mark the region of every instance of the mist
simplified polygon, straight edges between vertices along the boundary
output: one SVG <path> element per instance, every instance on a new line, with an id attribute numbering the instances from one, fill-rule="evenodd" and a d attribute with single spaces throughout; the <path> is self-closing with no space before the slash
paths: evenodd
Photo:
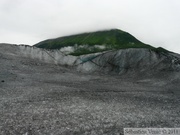
<path id="1" fill-rule="evenodd" d="M 84 32 L 89 32 L 107 29 L 117 28 L 128 32 L 143 42 L 152 45 L 156 47 L 160 46 L 175 52 L 180 53 L 180 37 L 179 39 L 180 31 L 180 9 L 180 1 L 176 0 L 138 0 L 134 1 L 130 0 L 84 0 L 83 1 L 79 0 L 33 0 L 1 0 L 0 3 L 0 38 L 0 43 L 26 44 L 31 45 L 46 39 L 52 38 Z"/>

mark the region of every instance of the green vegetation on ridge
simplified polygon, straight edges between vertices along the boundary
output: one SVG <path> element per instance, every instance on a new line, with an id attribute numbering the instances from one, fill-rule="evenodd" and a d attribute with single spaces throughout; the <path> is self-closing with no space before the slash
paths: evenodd
<path id="1" fill-rule="evenodd" d="M 85 33 L 74 35 L 56 38 L 57 39 L 49 39 L 35 44 L 35 46 L 39 48 L 54 49 L 58 49 L 69 46 L 78 46 L 87 45 L 91 47 L 91 49 L 87 48 L 81 48 L 83 47 L 76 49 L 73 53 L 72 51 L 71 55 L 80 55 L 92 53 L 100 52 L 108 50 L 117 49 L 136 48 L 140 48 L 157 49 L 149 45 L 143 43 L 130 34 L 126 32 L 116 29 L 111 29 L 113 30 L 99 31 L 95 32 Z M 106 47 L 102 49 L 98 48 L 95 48 L 95 46 L 92 50 L 93 45 L 94 46 L 97 45 L 103 45 Z M 161 48 L 160 51 L 162 50 Z"/>

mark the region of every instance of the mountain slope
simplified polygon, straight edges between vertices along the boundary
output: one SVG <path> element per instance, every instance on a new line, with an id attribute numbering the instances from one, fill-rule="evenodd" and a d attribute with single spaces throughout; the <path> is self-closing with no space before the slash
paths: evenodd
<path id="1" fill-rule="evenodd" d="M 54 49 L 58 49 L 69 46 L 73 46 L 88 45 L 88 48 L 90 45 L 91 49 L 86 50 L 88 49 L 87 48 L 83 49 L 81 47 L 81 51 L 86 54 L 89 53 L 99 52 L 101 51 L 114 49 L 131 48 L 153 48 L 152 46 L 148 45 L 145 44 L 140 41 L 130 34 L 126 32 L 116 29 L 110 29 L 112 30 L 100 31 L 80 34 L 62 37 L 61 37 L 54 39 L 49 39 L 38 43 L 33 46 L 35 46 L 39 48 Z M 96 48 L 92 48 L 93 45 L 104 45 L 104 48 L 102 49 Z"/>

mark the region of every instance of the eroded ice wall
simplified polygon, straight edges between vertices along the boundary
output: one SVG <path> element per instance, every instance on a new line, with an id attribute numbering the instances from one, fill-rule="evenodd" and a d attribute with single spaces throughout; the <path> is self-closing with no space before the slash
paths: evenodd
<path id="1" fill-rule="evenodd" d="M 164 70 L 179 71 L 180 69 L 180 59 L 176 56 L 175 56 L 170 53 L 156 52 L 152 50 L 148 49 L 140 48 L 131 48 L 127 49 L 123 49 L 106 52 L 99 55 L 93 59 L 90 60 L 80 65 L 76 68 L 80 71 L 100 71 L 107 72 L 124 73 L 129 71 L 136 72 L 153 71 L 151 70 L 157 71 Z"/>
<path id="2" fill-rule="evenodd" d="M 73 66 L 75 63 L 77 59 L 77 57 L 69 55 L 66 55 L 61 52 L 58 50 L 49 50 L 38 48 L 32 46 L 28 46 L 23 45 L 19 46 L 19 47 L 21 54 L 27 57 L 33 58 L 34 59 L 38 59 L 45 62 L 50 63 L 58 64 L 62 65 L 66 65 Z"/>
<path id="3" fill-rule="evenodd" d="M 50 63 L 63 65 L 74 66 L 78 71 L 87 72 L 93 72 L 97 71 L 104 72 L 111 72 L 122 73 L 130 71 L 139 72 L 151 70 L 180 70 L 180 61 L 178 57 L 173 55 L 170 53 L 166 53 L 166 54 L 153 51 L 149 49 L 145 49 L 141 48 L 137 49 L 133 48 L 117 50 L 104 52 L 100 53 L 84 55 L 80 56 L 75 56 L 67 55 L 62 52 L 59 50 L 48 50 L 34 47 L 30 46 L 19 46 L 20 52 L 23 55 L 34 59 L 38 59 L 45 62 Z"/>

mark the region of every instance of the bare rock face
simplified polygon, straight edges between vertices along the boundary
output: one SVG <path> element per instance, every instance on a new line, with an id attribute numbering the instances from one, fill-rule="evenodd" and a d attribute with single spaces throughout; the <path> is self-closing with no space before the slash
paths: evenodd
<path id="1" fill-rule="evenodd" d="M 142 49 L 144 48 L 138 49 L 134 48 L 117 50 L 100 53 L 78 56 L 65 55 L 64 53 L 59 50 L 50 50 L 42 49 L 34 47 L 26 46 L 18 46 L 21 53 L 22 54 L 27 57 L 40 60 L 48 63 L 52 63 L 62 65 L 72 66 L 76 68 L 77 68 L 78 71 L 85 72 L 100 72 L 111 73 L 111 72 L 120 74 L 128 72 L 138 72 L 159 71 L 165 70 L 170 71 L 179 71 L 180 69 L 180 55 L 178 54 L 167 52 L 158 52 L 148 49 Z"/>

